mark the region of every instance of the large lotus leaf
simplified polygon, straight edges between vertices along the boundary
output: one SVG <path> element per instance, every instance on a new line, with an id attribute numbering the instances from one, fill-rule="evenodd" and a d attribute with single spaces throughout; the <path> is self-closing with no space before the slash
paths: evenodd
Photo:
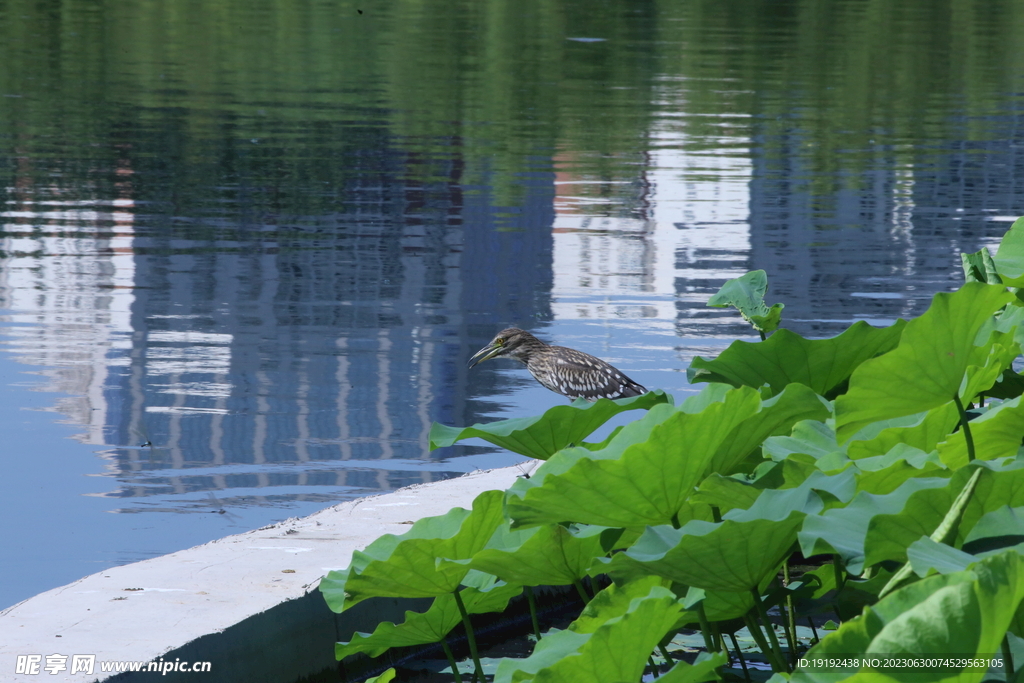
<path id="1" fill-rule="evenodd" d="M 923 536 L 908 547 L 907 552 L 908 561 L 914 573 L 922 577 L 934 572 L 942 574 L 948 574 L 965 570 L 978 559 L 972 555 L 963 551 Z"/>
<path id="2" fill-rule="evenodd" d="M 492 574 L 508 582 L 527 586 L 550 585 L 567 585 L 584 576 L 595 558 L 607 552 L 603 546 L 602 527 L 587 527 L 579 531 L 571 531 L 558 523 L 541 526 L 517 548 L 507 550 L 485 549 L 478 552 L 473 556 L 470 566 L 475 569 Z"/>
<path id="3" fill-rule="evenodd" d="M 1012 225 L 1008 232 L 1004 235 L 993 261 L 1004 285 L 1015 287 L 1024 287 L 1024 218 L 1018 218 Z"/>
<path id="4" fill-rule="evenodd" d="M 777 329 L 784 304 L 775 304 L 769 308 L 764 299 L 767 289 L 767 276 L 764 270 L 750 271 L 739 278 L 729 280 L 707 302 L 708 307 L 724 307 L 733 306 L 741 313 L 742 317 L 762 333 L 769 334 Z"/>
<path id="5" fill-rule="evenodd" d="M 899 345 L 892 351 L 862 363 L 851 375 L 849 391 L 835 400 L 837 439 L 844 444 L 863 427 L 873 422 L 930 410 L 952 401 L 959 391 L 966 372 L 976 352 L 975 339 L 984 326 L 991 325 L 992 315 L 1013 297 L 1002 287 L 977 283 L 966 283 L 957 292 L 936 294 L 930 307 L 923 315 L 909 322 L 904 329 Z"/>
<path id="6" fill-rule="evenodd" d="M 956 471 L 945 486 L 916 491 L 909 497 L 901 510 L 886 509 L 871 520 L 864 545 L 868 549 L 866 560 L 868 565 L 885 560 L 906 561 L 906 548 L 922 536 L 930 536 L 939 525 L 973 473 L 973 467 Z M 1018 462 L 1007 468 L 1001 469 L 987 461 L 979 461 L 977 465 L 983 472 L 961 518 L 953 545 L 959 547 L 980 518 L 987 513 L 1007 505 L 1013 507 L 1024 506 L 1024 463 Z"/>
<path id="7" fill-rule="evenodd" d="M 795 424 L 789 436 L 774 436 L 765 440 L 762 449 L 764 456 L 779 461 L 785 460 L 794 454 L 803 454 L 810 455 L 816 460 L 844 449 L 837 444 L 834 431 L 824 422 L 815 420 L 805 420 Z"/>
<path id="8" fill-rule="evenodd" d="M 687 373 L 691 382 L 708 381 L 725 382 L 738 386 L 744 385 L 756 388 L 768 383 L 774 393 L 778 393 L 789 384 L 798 383 L 808 386 L 817 393 L 830 399 L 843 390 L 850 375 L 862 362 L 895 348 L 907 322 L 899 319 L 894 325 L 884 328 L 874 328 L 861 320 L 836 337 L 820 340 L 809 340 L 783 328 L 767 340 L 759 343 L 735 341 L 713 361 L 695 356 Z"/>
<path id="9" fill-rule="evenodd" d="M 765 461 L 754 471 L 748 481 L 757 489 L 785 489 L 797 487 L 813 474 L 819 471 L 812 456 L 801 454 L 795 454 L 781 461 Z"/>
<path id="10" fill-rule="evenodd" d="M 378 676 L 366 679 L 363 683 L 390 683 L 395 679 L 396 671 L 393 667 Z"/>
<path id="11" fill-rule="evenodd" d="M 355 551 L 349 567 L 343 570 L 334 570 L 321 580 L 319 587 L 331 609 L 339 613 L 348 606 L 345 603 L 345 587 L 350 574 L 359 572 L 372 562 L 387 560 L 401 542 L 412 539 L 429 539 L 444 538 L 456 533 L 471 512 L 456 506 L 443 515 L 423 518 L 417 521 L 405 534 L 399 535 L 385 534 L 375 540 L 362 551 Z"/>
<path id="12" fill-rule="evenodd" d="M 660 403 L 671 403 L 673 398 L 661 390 L 654 390 L 639 396 L 616 400 L 602 399 L 592 402 L 580 399 L 571 404 L 552 407 L 539 416 L 511 419 L 459 428 L 434 423 L 429 434 L 430 450 L 453 445 L 458 441 L 475 437 L 483 439 L 498 446 L 532 458 L 546 459 L 556 452 L 572 444 L 577 444 L 614 416 L 624 411 L 649 408 Z"/>
<path id="13" fill-rule="evenodd" d="M 896 513 L 902 510 L 911 496 L 922 489 L 945 487 L 949 482 L 944 478 L 930 477 L 910 479 L 894 491 L 885 495 L 874 495 L 860 491 L 846 507 L 827 510 L 821 514 L 806 517 L 798 536 L 802 552 L 806 557 L 824 553 L 839 554 L 850 574 L 861 574 L 865 559 L 865 542 L 871 522 L 876 516 L 886 513 Z"/>
<path id="14" fill-rule="evenodd" d="M 987 345 L 976 347 L 976 354 L 967 370 L 965 380 L 960 390 L 960 395 L 965 402 L 973 402 L 979 393 L 987 392 L 992 388 L 997 380 L 1021 352 L 1020 344 L 1013 339 L 1017 332 L 1016 328 L 1006 332 L 994 331 Z M 1024 308 L 1014 306 L 1014 310 L 1024 313 Z"/>
<path id="15" fill-rule="evenodd" d="M 706 474 L 709 464 L 734 428 L 759 410 L 762 401 L 755 390 L 744 387 L 730 391 L 724 401 L 713 403 L 698 414 L 689 414 L 678 410 L 653 427 L 645 441 L 631 444 L 614 460 L 578 458 L 566 472 L 546 474 L 539 482 L 519 482 L 509 489 L 505 508 L 515 527 L 567 521 L 615 527 L 627 527 L 668 523 L 681 509 Z"/>
<path id="16" fill-rule="evenodd" d="M 909 479 L 923 477 L 940 477 L 947 478 L 952 474 L 935 461 L 937 457 L 936 453 L 926 453 L 898 443 L 890 452 L 883 456 L 878 456 L 857 461 L 857 466 L 860 471 L 857 475 L 857 487 L 864 492 L 879 495 L 891 493 Z"/>
<path id="17" fill-rule="evenodd" d="M 977 252 L 960 254 L 966 282 L 979 282 L 996 285 L 1002 284 L 995 264 L 987 248 L 983 248 Z"/>
<path id="18" fill-rule="evenodd" d="M 592 631 L 584 633 L 569 629 L 548 634 L 540 640 L 530 657 L 523 659 L 505 659 L 500 664 L 494 678 L 494 683 L 515 683 L 529 681 L 540 683 L 616 683 L 639 680 L 649 656 L 674 623 L 682 608 L 670 590 L 659 585 L 650 588 L 646 594 L 632 599 L 626 612 L 607 619 Z"/>
<path id="19" fill-rule="evenodd" d="M 854 460 L 881 455 L 889 452 L 898 444 L 904 444 L 928 452 L 932 450 L 949 435 L 958 423 L 960 418 L 956 405 L 952 401 L 928 411 L 870 425 L 885 425 L 882 429 L 873 434 L 867 427 L 856 436 L 854 440 L 847 444 L 846 451 L 849 457 Z M 863 440 L 855 440 L 863 436 Z"/>
<path id="20" fill-rule="evenodd" d="M 702 683 L 706 681 L 718 680 L 720 678 L 717 672 L 717 668 L 729 663 L 729 656 L 724 652 L 708 653 L 704 652 L 700 654 L 692 665 L 684 661 L 679 661 L 669 672 L 662 674 L 658 681 L 662 683 Z"/>
<path id="21" fill-rule="evenodd" d="M 803 512 L 793 511 L 783 520 L 756 519 L 741 522 L 729 519 L 717 524 L 693 520 L 678 530 L 668 526 L 650 527 L 630 549 L 615 556 L 609 568 L 613 576 L 620 565 L 641 565 L 647 571 L 675 581 L 707 590 L 740 592 L 757 587 L 767 574 L 772 574 L 790 550 L 804 516 Z"/>
<path id="22" fill-rule="evenodd" d="M 455 591 L 469 570 L 468 566 L 455 563 L 438 563 L 439 559 L 468 559 L 485 546 L 503 520 L 502 507 L 503 491 L 485 491 L 474 500 L 472 512 L 464 517 L 460 525 L 447 528 L 444 536 L 429 538 L 404 538 L 397 543 L 387 557 L 366 562 L 361 558 L 357 568 L 355 553 L 352 567 L 344 574 L 333 572 L 321 582 L 321 589 L 332 608 L 341 598 L 343 610 L 369 597 L 431 597 Z"/>
<path id="23" fill-rule="evenodd" d="M 1024 394 L 1024 375 L 1021 375 L 1008 368 L 1004 372 L 1000 379 L 994 385 L 984 392 L 986 396 L 1003 399 L 1014 398 Z"/>
<path id="24" fill-rule="evenodd" d="M 391 622 L 380 622 L 372 634 L 355 633 L 351 641 L 336 643 L 335 656 L 339 660 L 356 653 L 364 653 L 371 657 L 379 656 L 391 648 L 440 642 L 462 619 L 453 594 L 446 593 L 435 598 L 430 608 L 424 613 L 406 611 L 404 622 L 397 625 Z M 504 611 L 510 600 L 522 592 L 522 586 L 506 584 L 495 585 L 496 579 L 489 576 L 489 582 L 479 587 L 468 587 L 460 591 L 467 612 L 472 614 Z"/>
<path id="25" fill-rule="evenodd" d="M 794 510 L 814 516 L 824 509 L 823 499 L 842 505 L 847 503 L 853 498 L 857 491 L 856 471 L 852 468 L 831 475 L 815 470 L 796 486 L 764 489 L 751 506 L 744 510 L 734 509 L 724 515 L 724 519 L 734 519 L 740 521 L 759 519 L 780 520 L 786 518 Z"/>
<path id="26" fill-rule="evenodd" d="M 975 524 L 965 538 L 963 545 L 964 551 L 976 554 L 1018 545 L 1024 542 L 1024 507 L 1012 507 L 1005 505 L 984 514 Z"/>
<path id="27" fill-rule="evenodd" d="M 990 657 L 1000 652 L 1001 641 L 1024 595 L 1024 558 L 1011 551 L 983 560 L 966 571 L 929 577 L 895 591 L 864 611 L 863 615 L 844 623 L 839 630 L 825 638 L 802 657 L 806 660 L 833 659 L 828 668 L 796 670 L 790 680 L 796 683 L 834 683 L 840 681 L 866 683 L 884 680 L 893 681 L 977 683 L 983 680 L 988 667 L 956 669 L 930 668 L 926 671 L 912 667 L 888 668 L 883 670 L 844 668 L 835 661 L 866 655 L 882 658 L 905 655 L 924 656 Z"/>
<path id="28" fill-rule="evenodd" d="M 978 459 L 986 460 L 1015 455 L 1024 437 L 1024 407 L 1021 403 L 1021 396 L 1001 404 L 988 411 L 980 417 L 970 422 L 970 427 L 975 447 L 975 454 Z M 968 454 L 964 431 L 962 429 L 937 446 L 943 463 L 954 470 L 968 464 Z"/>
<path id="29" fill-rule="evenodd" d="M 554 523 L 566 520 L 606 526 L 638 526 L 648 524 L 668 523 L 692 494 L 694 486 L 702 479 L 717 451 L 734 427 L 758 412 L 761 407 L 761 399 L 756 390 L 745 387 L 729 391 L 725 400 L 712 403 L 703 412 L 693 415 L 678 410 L 651 428 L 645 440 L 630 443 L 616 460 L 580 458 L 566 471 L 548 474 L 538 481 L 518 482 L 509 489 L 507 512 L 517 526 Z"/>
<path id="30" fill-rule="evenodd" d="M 582 447 L 575 447 L 563 449 L 544 462 L 533 473 L 529 479 L 519 477 L 509 490 L 521 496 L 525 495 L 526 491 L 541 486 L 547 477 L 562 474 L 570 470 L 581 460 L 614 460 L 620 458 L 624 451 L 635 444 L 646 442 L 655 427 L 678 413 L 680 409 L 667 404 L 662 404 L 654 407 L 641 418 L 625 425 L 600 448 Z"/>
<path id="31" fill-rule="evenodd" d="M 713 473 L 702 482 L 697 491 L 690 499 L 691 503 L 704 503 L 718 508 L 720 512 L 726 512 L 734 508 L 745 509 L 750 507 L 761 493 L 762 490 L 747 482 Z"/>
<path id="32" fill-rule="evenodd" d="M 791 384 L 780 393 L 762 403 L 761 410 L 744 420 L 742 424 L 735 427 L 717 450 L 709 467 L 711 471 L 727 473 L 733 472 L 751 452 L 770 436 L 789 433 L 795 423 L 807 420 L 824 420 L 830 416 L 829 407 L 818 395 L 802 384 Z"/>
<path id="33" fill-rule="evenodd" d="M 683 412 L 695 414 L 701 412 L 713 403 L 724 401 L 729 391 L 734 388 L 731 384 L 723 383 L 711 382 L 695 395 L 688 396 L 680 405 L 678 409 Z"/>
<path id="34" fill-rule="evenodd" d="M 803 418 L 822 417 L 827 410 L 818 397 L 804 387 L 794 385 L 772 400 L 762 403 L 757 392 L 748 387 L 729 390 L 723 401 L 711 403 L 701 413 L 691 414 L 679 410 L 651 428 L 645 441 L 630 443 L 616 460 L 577 458 L 568 469 L 561 469 L 571 455 L 559 460 L 557 476 L 551 468 L 543 479 L 517 482 L 509 491 L 507 511 L 517 527 L 570 520 L 590 524 L 627 527 L 667 523 L 678 516 L 697 485 L 711 471 L 728 473 L 738 465 L 751 449 L 772 433 L 788 430 L 793 423 Z"/>
<path id="35" fill-rule="evenodd" d="M 624 615 L 629 611 L 634 599 L 646 597 L 654 587 L 670 588 L 672 583 L 657 576 L 647 575 L 632 581 L 613 584 L 599 591 L 568 628 L 578 633 L 592 633 L 610 619 Z"/>

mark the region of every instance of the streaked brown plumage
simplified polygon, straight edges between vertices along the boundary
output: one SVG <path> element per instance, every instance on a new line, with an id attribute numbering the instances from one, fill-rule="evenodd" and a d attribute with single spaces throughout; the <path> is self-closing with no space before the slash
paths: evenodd
<path id="1" fill-rule="evenodd" d="M 523 363 L 535 378 L 545 387 L 574 400 L 581 397 L 591 401 L 601 398 L 615 399 L 636 396 L 646 393 L 646 389 L 606 362 L 588 354 L 570 348 L 550 345 L 519 328 L 507 328 L 498 333 L 492 341 L 473 355 L 469 363 L 469 368 L 490 358 L 503 357 L 513 358 Z"/>

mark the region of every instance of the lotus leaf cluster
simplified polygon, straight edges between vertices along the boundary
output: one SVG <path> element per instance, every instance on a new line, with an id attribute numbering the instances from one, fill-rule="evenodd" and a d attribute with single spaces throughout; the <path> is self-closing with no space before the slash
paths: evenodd
<path id="1" fill-rule="evenodd" d="M 379 656 L 395 647 L 440 643 L 455 676 L 506 683 L 551 682 L 621 683 L 658 675 L 666 683 L 753 679 L 758 661 L 780 681 L 1020 681 L 1024 658 L 1024 379 L 1018 374 L 1024 328 L 1024 218 L 1013 224 L 994 257 L 986 250 L 963 256 L 965 283 L 956 291 L 936 294 L 923 315 L 878 329 L 860 321 L 832 339 L 807 339 L 779 327 L 783 305 L 767 306 L 763 270 L 729 281 L 708 305 L 734 305 L 761 335 L 761 342 L 736 341 L 715 359 L 694 358 L 688 377 L 705 388 L 678 405 L 661 390 L 630 399 L 558 406 L 537 417 L 455 428 L 435 424 L 430 436 L 431 449 L 475 437 L 544 462 L 506 491 L 484 491 L 468 509 L 420 520 L 401 536 L 385 535 L 354 555 L 348 569 L 329 573 L 319 588 L 335 612 L 371 598 L 431 598 L 430 607 L 336 645 L 336 657 Z M 503 659 L 485 672 L 474 638 L 473 615 L 503 611 L 520 597 L 530 604 L 536 644 L 529 657 Z M 566 586 L 585 606 L 568 628 L 541 633 L 536 618 L 538 587 Z M 613 416 L 636 410 L 639 416 L 600 441 L 586 441 Z M 449 642 L 456 629 L 467 638 L 472 666 L 460 669 Z M 393 668 L 374 680 L 393 680 Z"/>

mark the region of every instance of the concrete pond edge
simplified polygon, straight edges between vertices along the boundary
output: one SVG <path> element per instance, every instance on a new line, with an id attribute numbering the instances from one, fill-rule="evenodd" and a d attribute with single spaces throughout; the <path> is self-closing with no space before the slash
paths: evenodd
<path id="1" fill-rule="evenodd" d="M 348 639 L 354 631 L 371 631 L 381 620 L 400 621 L 405 610 L 422 606 L 411 600 L 371 600 L 339 615 L 330 611 L 318 590 L 319 581 L 329 570 L 347 567 L 353 553 L 385 533 L 402 534 L 421 517 L 440 515 L 455 507 L 469 508 L 474 498 L 484 490 L 506 490 L 524 470 L 518 466 L 470 473 L 458 478 L 407 487 L 393 492 L 346 502 L 304 517 L 292 519 L 160 557 L 105 570 L 30 598 L 0 612 L 0 681 L 166 681 L 235 681 L 279 683 L 317 674 L 334 665 L 334 642 Z M 160 672 L 103 672 L 104 663 L 155 662 Z M 209 671 L 201 664 L 195 672 L 190 667 L 209 661 Z M 92 673 L 86 673 L 92 656 Z"/>

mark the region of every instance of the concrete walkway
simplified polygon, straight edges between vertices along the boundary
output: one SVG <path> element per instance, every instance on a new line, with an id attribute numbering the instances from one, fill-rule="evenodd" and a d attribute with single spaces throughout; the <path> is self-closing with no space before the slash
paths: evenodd
<path id="1" fill-rule="evenodd" d="M 454 506 L 468 508 L 480 491 L 509 488 L 522 469 L 514 467 L 481 472 L 344 503 L 304 518 L 298 518 L 161 557 L 110 569 L 36 596 L 0 612 L 0 681 L 103 681 L 115 675 L 101 672 L 101 662 L 158 662 L 168 673 L 122 674 L 117 680 L 288 682 L 335 665 L 332 644 L 339 639 L 347 640 L 353 630 L 371 631 L 379 619 L 397 620 L 410 603 L 399 601 L 367 601 L 338 616 L 328 610 L 316 587 L 328 570 L 347 567 L 352 554 L 385 533 L 402 534 L 418 518 L 443 514 Z M 75 655 L 95 655 L 92 674 L 72 671 Z M 181 671 L 183 663 L 210 662 L 210 672 Z M 48 663 L 58 665 L 52 675 Z"/>

